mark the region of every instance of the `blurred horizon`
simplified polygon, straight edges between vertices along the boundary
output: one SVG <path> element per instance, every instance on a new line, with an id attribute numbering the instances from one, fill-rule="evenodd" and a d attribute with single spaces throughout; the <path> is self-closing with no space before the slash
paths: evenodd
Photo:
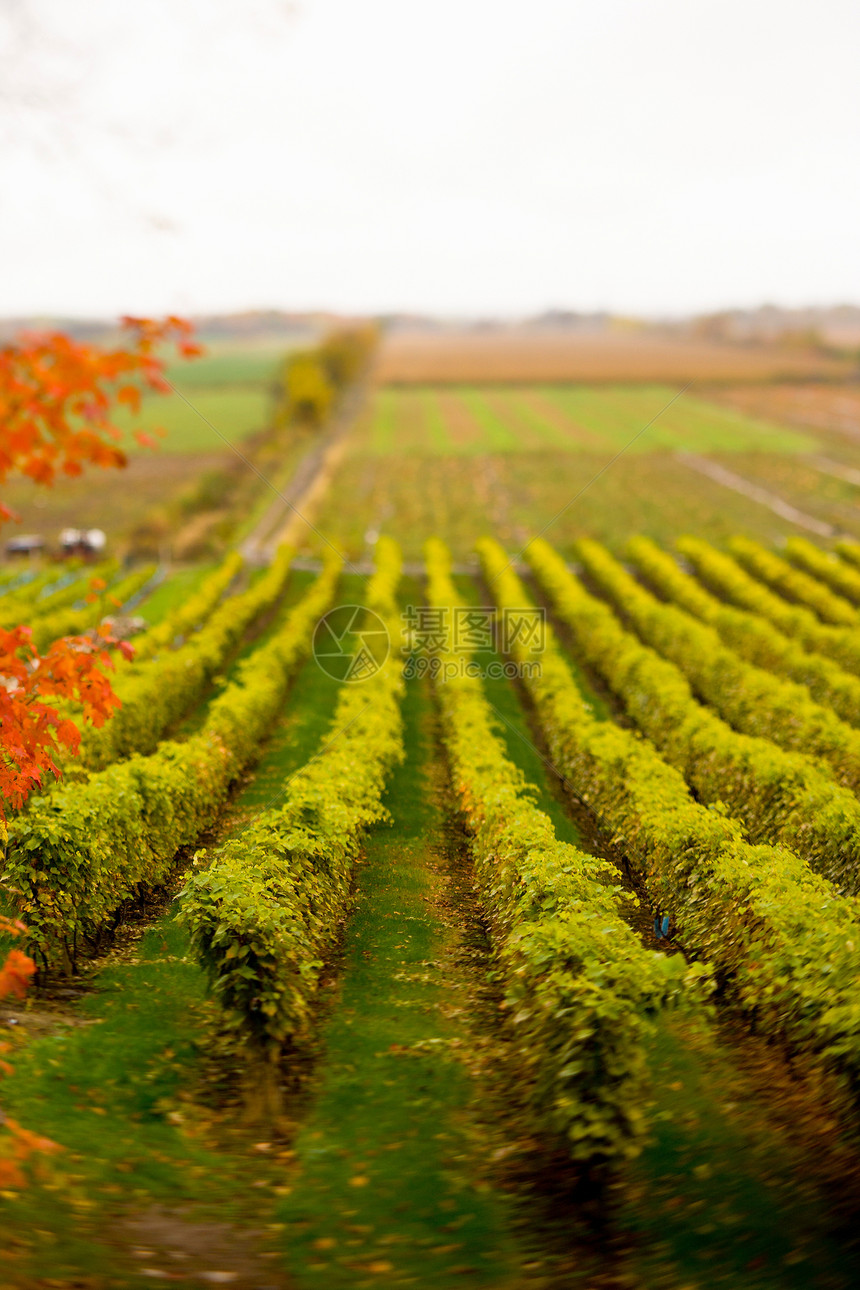
<path id="1" fill-rule="evenodd" d="M 0 160 L 4 175 L 0 237 L 7 248 L 0 316 L 109 317 L 124 313 L 210 315 L 260 308 L 356 315 L 416 314 L 449 319 L 525 318 L 554 311 L 672 320 L 763 305 L 795 309 L 860 301 L 860 259 L 856 244 L 860 183 L 850 158 L 860 152 L 854 52 L 860 39 L 860 10 L 843 0 L 817 7 L 766 0 L 691 7 L 680 0 L 609 0 L 595 8 L 538 0 L 527 10 L 510 0 L 440 0 L 431 13 L 388 0 L 255 1 L 239 9 L 225 0 L 153 0 L 147 7 L 111 5 L 108 0 L 0 0 Z"/>

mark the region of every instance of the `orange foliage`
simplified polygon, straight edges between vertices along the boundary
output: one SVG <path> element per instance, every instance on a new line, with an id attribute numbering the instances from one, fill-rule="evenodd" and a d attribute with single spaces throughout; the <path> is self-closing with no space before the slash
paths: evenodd
<path id="1" fill-rule="evenodd" d="M 126 464 L 126 457 L 118 443 L 122 436 L 112 419 L 114 405 L 123 404 L 137 412 L 144 389 L 166 392 L 170 388 L 164 377 L 165 359 L 158 354 L 159 345 L 173 341 L 182 357 L 193 357 L 203 351 L 190 339 L 192 327 L 188 321 L 172 316 L 162 321 L 129 317 L 121 321 L 129 337 L 128 345 L 110 349 L 77 341 L 62 333 L 26 334 L 0 351 L 0 482 L 14 471 L 45 485 L 52 483 L 58 472 L 78 476 L 86 464 L 117 468 Z M 6 519 L 11 514 L 2 507 Z M 149 439 L 139 431 L 137 437 Z"/>
<path id="2" fill-rule="evenodd" d="M 22 1187 L 26 1182 L 20 1166 L 35 1152 L 44 1153 L 59 1150 L 58 1146 L 50 1140 L 23 1128 L 15 1121 L 0 1111 L 0 1123 L 10 1136 L 10 1140 L 4 1137 L 3 1146 L 11 1148 L 0 1154 L 0 1187 Z M 9 996 L 24 998 L 29 980 L 36 970 L 34 961 L 20 951 L 12 949 L 0 971 L 0 999 Z M 0 934 L 17 936 L 26 930 L 20 922 L 11 920 L 0 915 Z M 9 1073 L 12 1068 L 0 1057 L 0 1070 Z M 0 1044 L 0 1053 L 8 1051 L 9 1044 Z"/>
<path id="3" fill-rule="evenodd" d="M 62 333 L 22 335 L 16 343 L 0 348 L 0 483 L 15 472 L 46 486 L 52 484 L 58 474 L 79 475 L 85 466 L 123 467 L 127 458 L 117 443 L 123 437 L 111 418 L 117 404 L 139 411 L 143 389 L 165 392 L 170 388 L 164 377 L 165 359 L 158 354 L 158 346 L 173 341 L 182 357 L 193 357 L 203 351 L 191 340 L 192 324 L 173 315 L 162 321 L 127 317 L 121 322 L 129 338 L 127 346 L 109 349 L 76 341 Z M 81 705 L 83 718 L 99 727 L 119 703 L 102 668 L 112 667 L 108 647 L 116 645 L 128 656 L 133 652 L 129 644 L 116 642 L 108 633 L 57 640 L 40 656 L 34 647 L 29 627 L 0 630 L 0 831 L 5 842 L 5 805 L 20 807 L 46 771 L 59 776 L 55 755 L 62 747 L 75 754 L 81 734 L 73 721 L 62 717 L 48 700 L 74 700 Z M 11 1137 L 11 1153 L 0 1154 L 0 1187 L 24 1185 L 21 1164 L 33 1153 L 58 1149 L 53 1143 L 19 1126 L 0 1111 L 0 1122 Z M 13 948 L 0 966 L 0 997 L 24 997 L 36 963 L 21 951 Z M 0 915 L 0 934 L 18 936 L 26 930 L 22 924 Z M 105 583 L 93 579 L 90 596 L 94 599 Z M 0 523 L 13 516 L 0 502 Z M 151 438 L 138 430 L 138 441 L 153 446 Z M 11 1069 L 0 1059 L 0 1069 Z"/>
<path id="4" fill-rule="evenodd" d="M 158 347 L 172 342 L 183 357 L 192 357 L 203 351 L 191 339 L 192 325 L 174 315 L 160 321 L 126 316 L 121 322 L 129 338 L 124 346 L 110 348 L 79 342 L 61 333 L 25 335 L 0 350 L 0 482 L 14 472 L 50 486 L 58 472 L 76 476 L 87 465 L 122 467 L 127 459 L 117 443 L 122 434 L 112 421 L 114 407 L 120 404 L 139 410 L 142 389 L 165 391 L 170 388 L 164 377 L 165 360 Z M 55 754 L 62 748 L 76 752 L 81 736 L 73 723 L 62 719 L 47 700 L 77 699 L 83 706 L 83 718 L 100 726 L 118 704 L 102 668 L 111 664 L 106 647 L 116 643 L 110 639 L 69 638 L 54 643 L 41 658 L 33 646 L 28 629 L 24 626 L 0 631 L 0 818 L 5 816 L 4 803 L 18 808 L 47 771 L 58 776 Z M 94 599 L 105 583 L 93 580 L 89 597 Z M 0 501 L 0 522 L 11 513 Z"/>

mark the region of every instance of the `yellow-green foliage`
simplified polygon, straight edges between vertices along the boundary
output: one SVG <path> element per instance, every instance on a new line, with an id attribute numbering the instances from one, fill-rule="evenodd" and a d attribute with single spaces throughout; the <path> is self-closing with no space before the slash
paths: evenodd
<path id="1" fill-rule="evenodd" d="M 78 635 L 99 624 L 103 617 L 116 613 L 151 580 L 158 568 L 155 564 L 148 564 L 131 573 L 102 592 L 93 594 L 98 598 L 77 608 L 71 604 L 32 620 L 33 643 L 42 652 L 55 640 L 65 636 Z M 88 590 L 81 587 L 76 598 L 84 597 Z"/>
<path id="2" fill-rule="evenodd" d="M 844 720 L 853 725 L 860 725 L 860 679 L 843 669 L 833 660 L 808 650 L 758 615 L 726 605 L 703 588 L 694 578 L 682 571 L 672 557 L 660 549 L 650 538 L 635 537 L 628 543 L 627 552 L 647 583 L 661 595 L 714 627 L 725 644 L 755 666 L 784 675 L 806 686 L 817 701 L 830 706 Z"/>
<path id="3" fill-rule="evenodd" d="M 231 552 L 223 561 L 204 581 L 196 593 L 166 616 L 161 622 L 134 638 L 134 665 L 144 661 L 162 650 L 184 642 L 185 638 L 197 631 L 208 618 L 242 569 L 244 561 L 239 552 Z"/>
<path id="4" fill-rule="evenodd" d="M 823 624 L 811 610 L 788 603 L 750 575 L 733 559 L 702 540 L 685 536 L 677 542 L 678 551 L 693 565 L 698 577 L 717 594 L 742 607 L 767 619 L 787 635 L 794 637 L 807 649 L 833 659 L 852 674 L 860 675 L 860 630 Z"/>
<path id="5" fill-rule="evenodd" d="M 283 424 L 302 423 L 318 426 L 324 422 L 333 404 L 347 388 L 358 380 L 368 366 L 378 339 L 376 329 L 371 326 L 355 326 L 336 329 L 315 347 L 295 352 L 288 356 L 283 366 L 282 387 L 277 414 L 278 421 Z"/>
<path id="6" fill-rule="evenodd" d="M 860 892 L 860 803 L 851 791 L 836 784 L 829 774 L 806 756 L 781 749 L 767 739 L 739 733 L 696 700 L 682 671 L 624 629 L 608 605 L 590 595 L 543 538 L 528 547 L 527 558 L 554 607 L 573 634 L 577 653 L 608 682 L 630 716 L 673 766 L 677 767 L 704 803 L 722 804 L 744 824 L 754 842 L 780 842 L 808 860 L 812 867 L 852 894 Z M 607 556 L 602 560 L 600 582 L 634 619 L 663 609 Z M 592 552 L 589 568 L 600 558 Z"/>
<path id="7" fill-rule="evenodd" d="M 716 631 L 677 607 L 660 602 L 632 579 L 604 548 L 587 539 L 577 543 L 577 552 L 590 578 L 609 596 L 643 639 L 682 669 L 698 697 L 709 704 L 728 722 L 742 732 L 765 736 L 778 745 L 825 760 L 839 782 L 856 790 L 860 787 L 860 731 L 840 720 L 833 711 L 813 701 L 805 687 L 748 664 L 736 653 L 724 645 Z"/>
<path id="8" fill-rule="evenodd" d="M 843 539 L 836 542 L 836 548 L 842 558 L 850 563 L 851 565 L 860 567 L 860 543 L 852 540 Z"/>
<path id="9" fill-rule="evenodd" d="M 260 815 L 256 821 L 215 853 L 207 867 L 200 868 L 204 852 L 194 859 L 198 867 L 181 895 L 182 916 L 190 927 L 194 944 L 230 1021 L 254 1049 L 274 1059 L 284 1045 L 306 1037 L 310 1010 L 324 956 L 337 938 L 350 898 L 352 869 L 366 828 L 387 817 L 381 801 L 390 768 L 403 757 L 400 705 L 404 684 L 399 656 L 400 627 L 395 596 L 401 565 L 399 549 L 389 539 L 381 539 L 377 548 L 377 569 L 369 584 L 367 603 L 386 623 L 394 649 L 378 673 L 361 683 L 342 686 L 331 726 L 316 756 L 286 784 L 285 803 Z"/>
<path id="10" fill-rule="evenodd" d="M 182 649 L 165 652 L 119 672 L 114 689 L 123 705 L 99 730 L 88 726 L 82 738 L 78 761 L 89 770 L 99 770 L 125 757 L 153 751 L 160 740 L 202 694 L 206 685 L 225 663 L 252 623 L 273 608 L 284 591 L 293 553 L 288 547 L 280 547 L 269 569 L 251 588 L 221 605 Z"/>
<path id="11" fill-rule="evenodd" d="M 318 348 L 319 358 L 330 382 L 336 390 L 341 391 L 360 378 L 368 364 L 378 340 L 377 330 L 372 324 L 338 328 L 323 340 Z"/>
<path id="12" fill-rule="evenodd" d="M 137 756 L 91 776 L 89 780 L 35 799 L 10 825 L 6 870 L 8 883 L 34 943 L 44 959 L 73 962 L 82 939 L 93 937 L 127 899 L 165 880 L 179 847 L 194 842 L 202 830 L 212 824 L 237 774 L 257 757 L 261 742 L 284 701 L 290 677 L 308 651 L 315 623 L 331 604 L 341 562 L 331 561 L 271 640 L 251 653 L 239 667 L 236 677 L 211 704 L 203 730 L 185 743 L 164 742 L 152 756 Z"/>
<path id="13" fill-rule="evenodd" d="M 814 578 L 824 582 L 841 597 L 856 605 L 860 602 L 860 572 L 850 566 L 836 556 L 826 553 L 807 540 L 799 537 L 790 537 L 786 544 L 786 554 L 790 562 Z"/>
<path id="14" fill-rule="evenodd" d="M 609 722 L 592 717 L 551 635 L 547 630 L 545 651 L 537 655 L 527 642 L 517 643 L 516 654 L 522 663 L 540 663 L 540 673 L 527 679 L 555 766 L 642 875 L 657 906 L 675 916 L 681 945 L 715 965 L 730 996 L 753 1015 L 761 1029 L 781 1031 L 812 1053 L 822 1053 L 858 1078 L 860 1074 L 860 1006 L 856 985 L 860 971 L 860 926 L 857 901 L 840 895 L 793 853 L 782 847 L 746 843 L 737 822 L 692 800 L 680 773 L 662 760 L 649 742 Z M 527 594 L 497 543 L 484 540 L 480 546 L 485 572 L 497 604 L 514 609 L 529 605 Z"/>
<path id="15" fill-rule="evenodd" d="M 575 1160 L 615 1161 L 637 1154 L 645 1127 L 648 1078 L 643 1043 L 660 1008 L 686 995 L 701 978 L 679 955 L 670 958 L 646 949 L 622 915 L 623 902 L 630 899 L 618 885 L 614 867 L 556 838 L 550 819 L 533 804 L 531 787 L 507 756 L 478 677 L 458 674 L 439 683 L 437 689 L 454 789 L 468 828 L 481 901 L 490 923 L 511 1023 L 515 1052 L 540 1118 L 550 1130 L 563 1135 Z M 440 540 L 431 540 L 426 547 L 429 603 L 438 608 L 462 605 L 450 578 L 450 555 Z"/>
<path id="16" fill-rule="evenodd" d="M 735 537 L 729 543 L 730 551 L 748 571 L 789 601 L 812 609 L 824 623 L 857 628 L 860 623 L 860 617 L 849 601 L 833 592 L 814 578 L 796 568 L 758 543 L 744 537 Z"/>
<path id="17" fill-rule="evenodd" d="M 43 575 L 0 600 L 0 626 L 11 627 L 22 623 L 30 625 L 39 619 L 58 612 L 86 598 L 92 579 L 101 579 L 109 583 L 116 575 L 119 568 L 118 560 L 112 559 L 99 564 L 81 569 L 78 563 L 74 563 L 75 576 L 68 582 L 63 577 L 64 569 L 55 565 Z M 52 591 L 46 589 L 62 580 L 63 585 Z"/>
<path id="18" fill-rule="evenodd" d="M 293 353 L 286 361 L 283 380 L 284 390 L 281 417 L 285 422 L 300 422 L 318 426 L 326 419 L 335 396 L 335 390 L 329 380 L 319 355 L 314 351 Z"/>

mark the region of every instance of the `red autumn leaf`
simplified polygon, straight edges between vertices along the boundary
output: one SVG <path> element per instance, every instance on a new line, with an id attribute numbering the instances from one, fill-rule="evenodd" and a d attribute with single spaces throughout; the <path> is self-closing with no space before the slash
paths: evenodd
<path id="1" fill-rule="evenodd" d="M 117 391 L 117 398 L 118 402 L 129 406 L 135 413 L 139 411 L 141 403 L 141 392 L 139 387 L 135 385 L 124 385 Z"/>
<path id="2" fill-rule="evenodd" d="M 113 408 L 124 405 L 137 414 L 145 391 L 170 391 L 164 372 L 167 359 L 158 352 L 163 345 L 175 344 L 181 357 L 193 358 L 201 349 L 189 339 L 193 327 L 186 320 L 172 317 L 162 320 L 123 318 L 127 342 L 113 349 L 80 342 L 62 333 L 29 333 L 0 349 L 0 482 L 13 472 L 26 475 L 41 483 L 52 483 L 58 472 L 73 475 L 87 465 L 122 466 L 126 457 L 108 442 L 122 436 L 113 419 Z"/>
<path id="3" fill-rule="evenodd" d="M 25 998 L 28 982 L 37 969 L 33 960 L 18 950 L 14 949 L 9 952 L 5 963 L 0 969 L 0 998 L 11 996 L 19 998 Z"/>

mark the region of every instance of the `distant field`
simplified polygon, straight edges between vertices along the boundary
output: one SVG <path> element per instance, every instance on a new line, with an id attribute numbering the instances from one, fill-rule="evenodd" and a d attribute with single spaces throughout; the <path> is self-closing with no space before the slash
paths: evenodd
<path id="1" fill-rule="evenodd" d="M 356 440 L 354 451 L 369 451 L 375 455 L 476 456 L 499 453 L 559 452 L 564 453 L 613 452 L 625 447 L 640 431 L 644 431 L 628 451 L 637 453 L 663 450 L 792 453 L 813 451 L 816 442 L 810 435 L 684 394 L 676 399 L 677 391 L 667 386 L 650 385 L 637 387 L 538 386 L 521 388 L 465 387 L 399 389 L 389 387 L 378 392 L 365 433 Z"/>
<path id="2" fill-rule="evenodd" d="M 265 426 L 272 402 L 265 386 L 225 385 L 221 386 L 187 385 L 182 383 L 183 398 L 178 394 L 150 397 L 145 400 L 139 417 L 121 416 L 116 419 L 121 429 L 134 427 L 150 431 L 155 427 L 162 427 L 166 432 L 157 451 L 162 454 L 210 453 L 225 448 L 218 432 L 232 443 L 239 442 Z M 141 448 L 130 438 L 122 446 L 131 454 L 151 451 Z"/>
<path id="3" fill-rule="evenodd" d="M 666 382 L 682 384 L 689 380 L 716 381 L 767 381 L 771 379 L 849 376 L 851 369 L 847 362 L 764 346 L 747 348 L 666 338 L 643 330 L 623 330 L 592 334 L 545 331 L 493 331 L 483 332 L 446 330 L 439 332 L 396 332 L 385 337 L 377 364 L 380 382 L 409 384 L 505 382 Z"/>
<path id="4" fill-rule="evenodd" d="M 131 458 L 127 470 L 93 470 L 80 479 L 60 478 L 52 489 L 44 490 L 21 478 L 8 481 L 3 497 L 21 517 L 21 523 L 4 526 L 3 540 L 22 532 L 42 533 L 52 542 L 62 527 L 101 527 L 115 540 L 135 526 L 151 508 L 165 505 L 178 494 L 191 488 L 200 477 L 223 467 L 234 456 L 223 439 L 238 445 L 267 425 L 271 412 L 271 386 L 287 346 L 276 348 L 269 342 L 261 346 L 218 342 L 200 360 L 171 364 L 166 375 L 183 395 L 147 396 L 138 418 L 121 409 L 116 419 L 121 429 L 164 427 L 166 434 L 155 450 L 141 448 L 129 434 L 122 445 Z"/>
<path id="5" fill-rule="evenodd" d="M 681 532 L 693 532 L 719 542 L 743 531 L 771 545 L 799 531 L 791 519 L 699 472 L 682 453 L 708 459 L 811 516 L 844 532 L 860 536 L 860 489 L 849 480 L 826 476 L 816 463 L 837 458 L 846 469 L 860 471 L 860 443 L 832 429 L 789 426 L 776 415 L 765 418 L 766 390 L 749 391 L 749 411 L 688 392 L 666 408 L 677 390 L 667 385 L 565 385 L 544 383 L 518 386 L 458 385 L 387 387 L 378 390 L 362 424 L 356 430 L 317 524 L 353 557 L 365 554 L 375 532 L 389 532 L 403 543 L 409 558 L 420 558 L 423 535 L 430 530 L 443 536 L 461 560 L 468 558 L 478 536 L 491 531 L 513 550 L 548 524 L 550 537 L 565 550 L 581 535 L 598 537 L 619 552 L 630 535 L 641 532 L 670 543 Z"/>
<path id="6" fill-rule="evenodd" d="M 283 360 L 286 350 L 284 346 L 274 348 L 267 346 L 258 349 L 208 346 L 204 355 L 192 361 L 183 361 L 170 365 L 167 372 L 168 378 L 182 389 L 202 386 L 206 387 L 243 384 L 266 385 L 273 381 Z"/>
<path id="7" fill-rule="evenodd" d="M 848 438 L 860 441 L 860 384 L 856 382 L 849 384 L 822 385 L 810 383 L 732 388 L 714 393 L 720 401 L 745 413 L 779 420 L 783 422 L 839 432 Z"/>

